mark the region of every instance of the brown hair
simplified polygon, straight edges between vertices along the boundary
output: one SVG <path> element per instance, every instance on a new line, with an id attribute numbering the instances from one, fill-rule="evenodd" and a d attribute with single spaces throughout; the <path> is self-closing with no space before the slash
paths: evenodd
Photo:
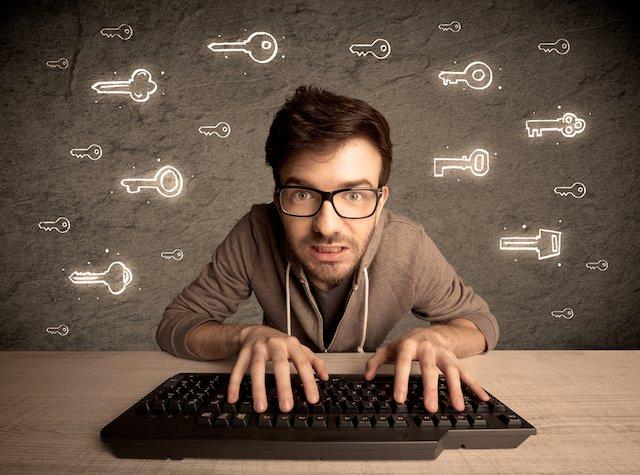
<path id="1" fill-rule="evenodd" d="M 385 118 L 376 110 L 364 101 L 332 93 L 314 86 L 301 86 L 296 89 L 293 97 L 288 99 L 275 116 L 265 145 L 266 163 L 272 167 L 275 184 L 280 183 L 279 171 L 287 160 L 300 151 L 322 152 L 336 148 L 349 139 L 360 137 L 369 139 L 377 148 L 382 158 L 382 167 L 379 179 L 379 187 L 388 183 L 392 159 L 392 144 L 390 140 L 389 126 Z"/>

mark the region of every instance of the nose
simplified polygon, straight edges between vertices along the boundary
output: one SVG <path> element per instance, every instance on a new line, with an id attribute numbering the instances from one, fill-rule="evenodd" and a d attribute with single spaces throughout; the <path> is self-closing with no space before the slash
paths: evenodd
<path id="1" fill-rule="evenodd" d="M 342 227 L 342 219 L 336 212 L 332 205 L 329 201 L 324 201 L 318 213 L 314 216 L 313 225 L 314 230 L 326 236 L 329 236 L 338 233 Z"/>

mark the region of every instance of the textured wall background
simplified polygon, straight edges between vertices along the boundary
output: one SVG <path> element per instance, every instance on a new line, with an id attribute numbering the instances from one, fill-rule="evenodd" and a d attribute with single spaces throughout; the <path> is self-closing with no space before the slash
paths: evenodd
<path id="1" fill-rule="evenodd" d="M 636 20 L 620 5 L 604 2 L 503 2 L 351 1 L 347 2 L 187 1 L 171 2 L 19 2 L 3 8 L 0 76 L 2 177 L 2 277 L 0 287 L 0 346 L 5 349 L 155 349 L 155 328 L 170 300 L 193 279 L 235 223 L 254 203 L 271 201 L 272 177 L 264 162 L 264 142 L 274 113 L 299 84 L 311 83 L 366 100 L 383 113 L 391 124 L 394 153 L 388 208 L 420 221 L 461 276 L 487 300 L 502 326 L 498 348 L 640 348 L 638 309 L 640 303 L 638 119 L 639 33 Z M 216 54 L 205 47 L 212 41 L 236 41 L 255 31 L 268 31 L 278 39 L 278 54 L 270 63 L 257 63 L 244 53 Z M 119 181 L 126 177 L 149 176 L 168 163 L 181 170 L 185 187 L 178 197 L 166 199 L 152 189 L 129 195 Z M 135 102 L 128 97 L 96 93 L 91 87 L 96 81 L 128 79 L 135 68 L 147 68 L 159 87 L 147 102 Z M 562 251 L 559 257 L 538 260 L 534 251 L 500 251 L 499 237 L 535 235 L 540 228 L 562 231 Z M 112 295 L 104 285 L 73 285 L 67 277 L 74 271 L 104 271 L 112 261 L 121 260 L 133 271 L 133 281 L 121 295 Z M 477 147 L 491 152 L 490 171 L 483 177 L 456 171 L 434 178 L 433 158 L 466 155 Z M 491 86 L 483 90 L 444 84 L 437 77 L 441 70 L 459 70 L 475 59 L 485 62 L 494 72 Z M 524 127 L 527 119 L 556 118 L 569 111 L 586 120 L 586 131 L 571 138 L 552 132 L 529 138 Z M 384 37 L 391 44 L 391 54 L 384 60 L 350 54 L 350 44 L 371 42 Z M 262 311 L 252 297 L 228 323 L 261 322 Z M 129 41 L 101 36 L 101 28 L 129 24 L 135 32 Z M 200 135 L 198 127 L 225 121 L 232 127 L 228 138 Z M 586 184 L 587 194 L 581 199 L 554 194 L 554 188 L 576 182 Z M 72 226 L 67 233 L 38 229 L 38 222 L 66 216 Z M 560 38 L 570 40 L 569 54 L 544 53 L 536 46 Z M 99 160 L 71 156 L 70 149 L 99 144 L 104 152 Z M 394 338 L 419 322 L 408 314 L 388 338 Z M 183 260 L 163 259 L 159 253 L 179 248 L 185 253 Z M 69 62 L 67 69 L 49 68 L 45 62 L 65 57 Z M 67 324 L 69 335 L 47 334 L 46 327 Z M 460 32 L 442 31 L 437 25 L 458 20 Z M 550 312 L 571 307 L 573 319 L 555 318 Z M 586 262 L 608 261 L 607 271 L 587 269 Z"/>

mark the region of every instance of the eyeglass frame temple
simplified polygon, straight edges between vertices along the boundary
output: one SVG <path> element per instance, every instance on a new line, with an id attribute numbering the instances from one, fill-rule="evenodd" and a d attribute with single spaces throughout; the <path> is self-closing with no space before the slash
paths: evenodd
<path id="1" fill-rule="evenodd" d="M 316 215 L 320 210 L 325 201 L 329 201 L 337 215 L 344 219 L 364 219 L 372 216 L 376 212 L 379 201 L 383 193 L 382 187 L 370 188 L 344 188 L 328 192 L 305 186 L 299 185 L 276 185 L 275 190 L 278 197 L 278 204 L 283 213 L 289 216 L 300 217 L 311 217 Z M 355 190 L 376 191 L 376 203 L 372 212 L 367 216 L 356 218 L 342 216 L 337 210 L 333 201 L 334 194 L 351 190 Z M 308 190 L 316 192 L 321 195 L 322 199 L 316 212 L 310 215 L 297 215 L 286 212 L 281 205 L 281 191 L 288 188 L 296 188 Z"/>

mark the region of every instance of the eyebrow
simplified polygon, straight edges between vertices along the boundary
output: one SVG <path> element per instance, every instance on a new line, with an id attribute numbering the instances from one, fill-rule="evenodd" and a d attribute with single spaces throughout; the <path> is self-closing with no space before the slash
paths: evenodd
<path id="1" fill-rule="evenodd" d="M 344 182 L 338 185 L 339 188 L 345 188 L 357 186 L 362 185 L 368 185 L 374 189 L 374 186 L 369 180 L 365 179 L 358 179 L 360 180 L 355 180 Z M 291 183 L 293 183 L 307 186 L 314 187 L 314 185 L 304 180 L 300 179 L 296 177 L 289 177 L 283 184 L 285 185 Z"/>

